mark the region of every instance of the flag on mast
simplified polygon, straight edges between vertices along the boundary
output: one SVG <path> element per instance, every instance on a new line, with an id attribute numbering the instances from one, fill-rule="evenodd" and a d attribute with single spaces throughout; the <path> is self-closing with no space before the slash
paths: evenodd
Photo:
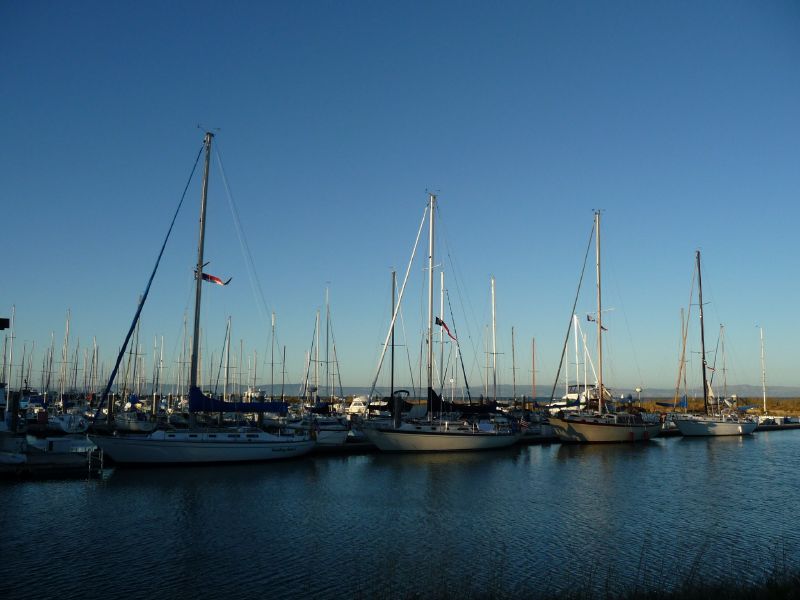
<path id="1" fill-rule="evenodd" d="M 596 322 L 596 318 L 590 314 L 587 314 L 587 321 L 594 322 Z M 601 328 L 603 331 L 607 331 L 607 328 L 601 324 Z"/>
<path id="2" fill-rule="evenodd" d="M 435 319 L 435 324 L 440 326 L 443 327 L 448 336 L 457 342 L 457 338 L 453 336 L 445 322 L 437 316 Z"/>
<path id="3" fill-rule="evenodd" d="M 229 284 L 232 279 L 231 277 L 226 281 L 223 282 L 223 280 L 213 275 L 205 273 L 202 273 L 202 279 L 218 285 L 225 286 Z"/>

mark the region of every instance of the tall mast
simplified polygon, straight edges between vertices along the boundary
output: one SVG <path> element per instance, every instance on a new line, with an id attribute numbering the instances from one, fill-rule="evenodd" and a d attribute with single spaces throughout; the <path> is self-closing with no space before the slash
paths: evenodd
<path id="1" fill-rule="evenodd" d="M 271 377 L 270 396 L 270 400 L 274 400 L 274 361 L 275 339 L 275 334 L 276 316 L 275 312 L 272 312 L 271 321 Z"/>
<path id="2" fill-rule="evenodd" d="M 433 400 L 433 347 L 432 343 L 433 323 L 433 279 L 434 257 L 434 229 L 436 196 L 432 192 L 429 196 L 430 211 L 429 220 L 429 246 L 428 269 L 428 337 L 427 360 L 427 373 L 428 395 L 429 418 L 433 418 L 430 412 Z"/>
<path id="3" fill-rule="evenodd" d="M 598 376 L 599 394 L 598 407 L 600 412 L 603 412 L 604 400 L 603 372 L 602 335 L 602 306 L 601 283 L 601 266 L 600 243 L 600 212 L 598 209 L 595 213 L 596 247 L 596 269 L 597 291 L 597 316 L 596 321 L 597 325 L 598 365 Z"/>
<path id="4" fill-rule="evenodd" d="M 235 396 L 239 397 L 240 401 L 243 396 L 242 391 L 243 387 L 242 378 L 244 370 L 243 367 L 244 354 L 243 349 L 243 338 L 240 338 L 240 350 L 239 354 Z"/>
<path id="5" fill-rule="evenodd" d="M 91 365 L 92 375 L 90 381 L 91 391 L 93 400 L 96 393 L 98 371 L 97 373 L 98 359 L 98 349 L 96 341 L 96 337 L 93 336 L 93 338 L 92 367 Z M 163 335 L 162 337 L 162 358 L 163 356 Z"/>
<path id="6" fill-rule="evenodd" d="M 440 361 L 439 365 L 440 377 L 440 388 L 444 394 L 445 381 L 444 360 L 444 327 L 440 325 L 439 329 Z M 440 319 L 444 321 L 444 295 L 445 291 L 444 284 L 444 273 L 443 269 L 440 273 Z"/>
<path id="7" fill-rule="evenodd" d="M 312 395 L 313 403 L 316 404 L 316 401 L 319 396 L 319 353 L 320 331 L 320 311 L 316 310 L 316 320 L 315 327 L 316 341 L 314 351 L 314 392 Z"/>
<path id="8" fill-rule="evenodd" d="M 488 400 L 489 394 L 488 395 L 489 387 L 489 358 L 490 354 L 489 349 L 489 329 L 488 325 L 484 325 L 484 348 L 485 360 L 484 383 L 484 401 Z"/>
<path id="9" fill-rule="evenodd" d="M 708 392 L 707 375 L 706 370 L 707 366 L 705 350 L 704 333 L 703 303 L 702 290 L 701 266 L 700 259 L 700 252 L 699 249 L 696 253 L 696 261 L 698 277 L 699 301 L 699 309 L 701 344 L 702 370 L 703 390 L 704 408 L 706 413 L 708 413 Z"/>
<path id="10" fill-rule="evenodd" d="M 257 350 L 254 349 L 253 354 L 253 367 L 252 388 L 254 392 L 256 388 L 257 374 L 257 365 L 258 363 Z"/>
<path id="11" fill-rule="evenodd" d="M 577 314 L 573 314 L 573 321 L 574 343 L 576 376 L 575 380 L 576 390 L 579 390 L 580 378 L 580 362 L 581 362 L 579 354 L 579 323 Z M 583 393 L 587 393 L 585 389 Z M 566 372 L 569 369 L 565 369 Z"/>
<path id="12" fill-rule="evenodd" d="M 325 339 L 326 343 L 325 356 L 325 382 L 327 395 L 329 399 L 332 395 L 329 349 L 330 349 L 330 319 L 329 296 L 329 289 L 326 285 L 325 295 L 326 315 L 326 334 Z"/>
<path id="13" fill-rule="evenodd" d="M 62 365 L 60 371 L 60 379 L 59 402 L 63 412 L 64 406 L 64 394 L 67 386 L 68 368 L 68 347 L 69 333 L 70 313 L 70 309 L 68 309 L 66 318 L 65 333 L 64 341 L 62 347 Z"/>
<path id="14" fill-rule="evenodd" d="M 390 375 L 390 398 L 392 398 L 394 394 L 394 354 L 395 338 L 394 339 L 395 328 L 394 319 L 391 326 L 391 336 Z M 392 316 L 395 312 L 396 284 L 396 271 L 392 269 Z"/>
<path id="15" fill-rule="evenodd" d="M 727 376 L 726 359 L 725 348 L 724 331 L 724 326 L 722 323 L 720 326 L 720 343 L 722 359 L 723 390 L 723 398 L 728 398 L 727 385 Z"/>
<path id="16" fill-rule="evenodd" d="M 516 403 L 516 383 L 515 370 L 516 372 L 515 363 L 515 351 L 514 328 L 512 325 L 511 332 L 511 339 L 512 361 L 512 388 L 513 402 Z"/>
<path id="17" fill-rule="evenodd" d="M 196 268 L 196 283 L 195 308 L 190 373 L 189 392 L 198 387 L 198 382 L 200 334 L 200 317 L 202 282 L 202 272 L 204 264 L 204 245 L 207 201 L 210 161 L 212 140 L 214 136 L 211 132 L 206 132 L 204 141 L 205 151 L 204 172 L 201 196 L 201 208 L 199 226 L 198 256 Z"/>
<path id="18" fill-rule="evenodd" d="M 532 346 L 531 344 L 532 352 L 532 377 L 531 381 L 532 385 L 532 396 L 534 403 L 536 400 L 536 377 L 535 372 L 536 374 L 535 365 L 535 336 L 532 340 Z"/>
<path id="19" fill-rule="evenodd" d="M 4 382 L 7 383 L 8 391 L 10 395 L 10 390 L 13 379 L 13 345 L 15 337 L 14 333 L 15 317 L 15 305 L 12 305 L 11 309 L 10 328 L 10 332 L 8 337 L 9 343 L 9 356 L 7 378 L 4 370 Z"/>
<path id="20" fill-rule="evenodd" d="M 497 401 L 497 364 L 496 341 L 496 318 L 495 295 L 495 281 L 494 276 L 491 276 L 491 298 L 492 320 L 492 364 L 493 386 L 493 400 Z"/>
<path id="21" fill-rule="evenodd" d="M 223 401 L 228 401 L 230 398 L 229 385 L 230 387 L 230 356 L 231 334 L 231 317 L 229 316 L 227 320 L 225 347 L 225 373 L 223 393 Z"/>
<path id="22" fill-rule="evenodd" d="M 6 384 L 6 368 L 7 364 L 6 362 L 7 358 L 8 340 L 8 335 L 5 335 L 4 337 L 3 356 L 2 369 L 0 372 L 0 384 Z"/>
<path id="23" fill-rule="evenodd" d="M 284 344 L 283 349 L 282 367 L 281 372 L 281 401 L 285 400 L 284 399 L 284 386 L 286 370 L 285 371 L 286 359 L 286 347 Z"/>
<path id="24" fill-rule="evenodd" d="M 765 361 L 764 344 L 764 340 L 763 327 L 759 327 L 760 331 L 761 355 L 762 384 L 763 408 L 763 412 L 766 416 L 767 413 L 766 396 L 766 378 Z"/>

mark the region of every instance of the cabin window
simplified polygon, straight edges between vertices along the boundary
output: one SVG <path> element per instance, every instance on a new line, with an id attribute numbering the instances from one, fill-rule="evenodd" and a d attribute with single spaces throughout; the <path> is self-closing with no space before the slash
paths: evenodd
<path id="1" fill-rule="evenodd" d="M 176 437 L 175 436 L 175 434 L 168 434 L 167 437 L 172 438 Z"/>
<path id="2" fill-rule="evenodd" d="M 189 437 L 192 438 L 196 438 L 197 436 L 197 434 L 189 434 Z"/>
<path id="3" fill-rule="evenodd" d="M 249 438 L 257 438 L 258 436 L 258 434 L 247 434 L 246 437 Z"/>
<path id="4" fill-rule="evenodd" d="M 209 434 L 208 438 L 209 437 L 211 438 L 215 438 L 217 437 L 216 434 Z"/>
<path id="5" fill-rule="evenodd" d="M 238 434 L 228 434 L 228 438 L 238 438 L 241 436 Z"/>

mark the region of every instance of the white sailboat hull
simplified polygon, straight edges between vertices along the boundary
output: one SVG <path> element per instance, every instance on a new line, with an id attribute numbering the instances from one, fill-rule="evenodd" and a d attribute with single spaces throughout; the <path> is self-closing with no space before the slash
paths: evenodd
<path id="1" fill-rule="evenodd" d="M 423 425 L 418 429 L 414 429 L 402 427 L 398 429 L 380 428 L 365 428 L 363 431 L 368 440 L 373 443 L 380 451 L 397 452 L 427 452 L 487 450 L 508 447 L 519 441 L 521 434 L 517 433 L 471 431 L 465 432 L 446 430 L 436 426 L 427 427 Z"/>
<path id="2" fill-rule="evenodd" d="M 661 427 L 659 423 L 623 423 L 599 422 L 591 419 L 579 420 L 565 419 L 550 417 L 549 422 L 558 438 L 563 442 L 584 443 L 618 443 L 647 441 L 658 436 Z"/>
<path id="3" fill-rule="evenodd" d="M 323 428 L 316 432 L 316 442 L 318 446 L 340 446 L 346 443 L 348 436 L 348 431 L 346 428 L 340 429 L 327 429 Z"/>
<path id="4" fill-rule="evenodd" d="M 727 420 L 703 417 L 698 418 L 676 419 L 675 423 L 683 436 L 691 437 L 712 436 L 730 436 L 747 435 L 752 434 L 758 424 L 754 421 L 740 421 Z"/>
<path id="5" fill-rule="evenodd" d="M 79 415 L 69 413 L 60 415 L 52 415 L 48 417 L 48 430 L 58 433 L 63 433 L 72 434 L 83 433 L 87 431 L 89 424 L 86 419 Z"/>
<path id="6" fill-rule="evenodd" d="M 293 436 L 280 436 L 262 432 L 254 433 L 240 432 L 171 432 L 157 431 L 147 435 L 113 436 L 90 436 L 91 440 L 105 453 L 117 463 L 161 464 L 215 463 L 266 461 L 294 457 L 309 453 L 314 448 L 314 441 L 305 437 Z"/>

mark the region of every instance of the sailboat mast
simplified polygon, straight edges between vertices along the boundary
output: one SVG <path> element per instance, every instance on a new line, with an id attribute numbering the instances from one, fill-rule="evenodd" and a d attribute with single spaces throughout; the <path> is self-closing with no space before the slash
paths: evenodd
<path id="1" fill-rule="evenodd" d="M 579 326 L 577 314 L 573 314 L 573 325 L 574 341 L 575 361 L 576 375 L 575 380 L 576 390 L 579 390 L 580 380 L 580 361 L 581 363 L 579 352 Z M 565 372 L 569 371 L 565 368 Z M 584 388 L 584 394 L 586 391 Z M 580 392 L 578 394 L 580 397 Z"/>
<path id="2" fill-rule="evenodd" d="M 213 136 L 212 132 L 206 132 L 204 142 L 205 150 L 204 173 L 202 185 L 200 218 L 199 227 L 198 257 L 196 269 L 196 285 L 195 308 L 190 373 L 190 382 L 189 386 L 190 394 L 192 389 L 198 387 L 198 378 L 200 334 L 200 317 L 202 282 L 202 271 L 204 264 L 204 245 L 207 201 L 208 186 L 210 165 L 211 147 Z"/>
<path id="3" fill-rule="evenodd" d="M 270 400 L 274 400 L 274 363 L 275 337 L 275 333 L 276 317 L 275 312 L 272 312 L 271 323 L 271 330 L 272 328 L 271 337 L 271 371 Z"/>
<path id="4" fill-rule="evenodd" d="M 701 336 L 702 377 L 704 406 L 705 412 L 708 413 L 708 389 L 706 368 L 707 366 L 705 349 L 704 332 L 703 302 L 702 291 L 701 263 L 700 262 L 700 250 L 696 251 L 696 261 L 698 277 L 699 303 L 700 332 Z"/>
<path id="5" fill-rule="evenodd" d="M 724 325 L 720 324 L 720 343 L 722 359 L 723 390 L 723 398 L 728 398 L 727 383 L 727 379 L 726 356 L 725 352 L 724 329 Z"/>
<path id="6" fill-rule="evenodd" d="M 764 344 L 764 340 L 763 327 L 759 327 L 760 331 L 761 356 L 762 384 L 763 408 L 763 412 L 765 416 L 767 414 L 766 395 L 766 378 L 765 361 Z"/>
<path id="7" fill-rule="evenodd" d="M 329 355 L 330 345 L 330 318 L 329 295 L 329 288 L 326 286 L 325 293 L 326 317 L 326 333 L 325 340 L 326 344 L 325 355 L 325 376 L 326 394 L 329 399 L 332 395 L 332 391 L 330 365 L 330 359 Z"/>
<path id="8" fill-rule="evenodd" d="M 512 389 L 513 401 L 516 405 L 516 379 L 515 370 L 516 372 L 515 363 L 515 347 L 514 332 L 514 328 L 512 325 L 511 332 L 511 339 L 512 361 Z"/>
<path id="9" fill-rule="evenodd" d="M 532 340 L 531 348 L 532 350 L 531 358 L 532 362 L 531 378 L 532 390 L 532 398 L 535 403 L 536 401 L 536 380 L 535 357 L 535 336 Z"/>
<path id="10" fill-rule="evenodd" d="M 444 394 L 445 383 L 444 358 L 444 327 L 440 325 L 439 330 L 440 364 L 439 362 L 440 384 L 440 388 Z M 444 296 L 445 292 L 444 283 L 444 273 L 443 269 L 440 273 L 440 319 L 444 321 Z"/>
<path id="11" fill-rule="evenodd" d="M 284 399 L 284 387 L 286 371 L 285 367 L 286 363 L 286 347 L 284 344 L 283 349 L 283 353 L 281 373 L 281 401 L 285 400 Z"/>
<path id="12" fill-rule="evenodd" d="M 7 378 L 5 371 L 5 357 L 4 360 L 4 383 L 7 383 L 7 390 L 10 395 L 12 381 L 13 379 L 13 346 L 15 337 L 14 333 L 15 317 L 15 305 L 12 305 L 11 309 L 10 328 L 10 332 L 8 337 L 9 343 L 9 354 Z"/>
<path id="13" fill-rule="evenodd" d="M 231 317 L 228 316 L 226 331 L 225 350 L 225 374 L 223 392 L 223 401 L 228 401 L 230 398 L 229 388 L 230 382 L 230 354 L 231 332 Z"/>
<path id="14" fill-rule="evenodd" d="M 597 316 L 596 321 L 597 325 L 598 367 L 598 376 L 599 394 L 598 407 L 600 412 L 603 412 L 604 400 L 603 371 L 602 336 L 602 305 L 601 282 L 601 265 L 600 242 L 600 211 L 595 211 L 595 218 L 596 246 L 596 269 L 597 291 Z"/>
<path id="15" fill-rule="evenodd" d="M 433 279 L 434 257 L 434 229 L 436 196 L 432 192 L 429 196 L 430 211 L 429 220 L 429 246 L 428 269 L 428 333 L 427 366 L 428 404 L 430 409 L 432 407 L 433 395 L 433 339 L 432 335 L 433 331 Z M 429 410 L 429 418 L 432 417 Z"/>
<path id="16" fill-rule="evenodd" d="M 395 337 L 394 338 L 395 330 L 394 319 L 391 326 L 391 344 L 390 367 L 390 398 L 394 397 L 394 370 L 395 366 L 394 359 Z M 392 269 L 392 315 L 395 315 L 396 281 L 396 271 Z"/>
<path id="17" fill-rule="evenodd" d="M 493 386 L 493 400 L 497 401 L 497 364 L 496 341 L 496 317 L 495 294 L 495 280 L 493 276 L 491 276 L 491 291 L 492 325 L 492 364 Z"/>
<path id="18" fill-rule="evenodd" d="M 316 404 L 316 401 L 319 395 L 319 353 L 320 331 L 320 311 L 317 309 L 316 314 L 315 330 L 316 340 L 314 351 L 314 392 L 312 396 L 313 403 Z"/>

